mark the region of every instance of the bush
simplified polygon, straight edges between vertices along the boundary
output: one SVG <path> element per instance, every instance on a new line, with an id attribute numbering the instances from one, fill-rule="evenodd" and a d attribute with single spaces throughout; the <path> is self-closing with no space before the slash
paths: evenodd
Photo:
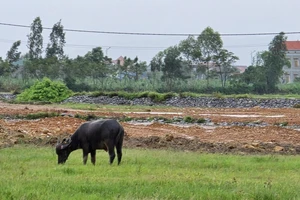
<path id="1" fill-rule="evenodd" d="M 17 96 L 17 101 L 23 101 L 27 102 L 34 101 L 48 101 L 53 103 L 54 102 L 60 102 L 71 96 L 72 92 L 73 91 L 69 90 L 65 84 L 59 81 L 52 81 L 48 78 L 44 78 L 42 81 L 38 81 L 34 83 L 34 85 L 27 89 Z"/>
<path id="2" fill-rule="evenodd" d="M 220 99 L 223 99 L 224 97 L 224 95 L 222 93 L 218 92 L 213 92 L 212 96 L 213 94 L 213 97 Z"/>
<path id="3" fill-rule="evenodd" d="M 194 121 L 195 120 L 191 117 L 189 116 L 185 116 L 187 117 L 184 117 L 184 122 L 189 123 L 193 123 Z"/>
<path id="4" fill-rule="evenodd" d="M 295 108 L 300 108 L 300 104 L 296 104 L 292 107 Z"/>
<path id="5" fill-rule="evenodd" d="M 252 95 L 248 94 L 238 94 L 233 97 L 237 98 L 253 98 Z"/>
<path id="6" fill-rule="evenodd" d="M 158 102 L 162 102 L 164 99 L 164 95 L 156 92 L 149 92 L 148 95 L 148 97 L 152 99 L 153 101 Z"/>
<path id="7" fill-rule="evenodd" d="M 31 113 L 25 116 L 17 116 L 20 118 L 31 119 L 29 120 L 44 118 L 55 117 L 59 116 L 59 114 L 55 112 L 50 112 L 52 113 L 46 112 L 39 112 L 37 113 Z"/>
<path id="8" fill-rule="evenodd" d="M 199 118 L 199 120 L 198 118 L 196 122 L 199 123 L 205 123 L 206 121 L 207 120 L 203 118 Z"/>

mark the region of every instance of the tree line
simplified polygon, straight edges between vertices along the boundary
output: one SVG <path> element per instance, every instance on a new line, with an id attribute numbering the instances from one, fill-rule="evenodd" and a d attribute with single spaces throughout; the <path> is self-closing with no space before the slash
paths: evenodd
<path id="1" fill-rule="evenodd" d="M 12 77 L 20 79 L 25 83 L 32 79 L 39 80 L 47 77 L 53 80 L 61 80 L 65 82 L 68 87 L 74 91 L 88 91 L 98 89 L 113 90 L 124 89 L 125 84 L 128 90 L 141 90 L 148 89 L 156 91 L 181 92 L 191 90 L 198 92 L 213 92 L 218 91 L 226 93 L 229 91 L 237 93 L 269 93 L 276 92 L 280 77 L 283 73 L 282 69 L 284 65 L 289 66 L 289 62 L 285 57 L 286 46 L 285 45 L 286 37 L 283 33 L 277 34 L 270 43 L 267 51 L 261 52 L 256 56 L 256 60 L 252 66 L 249 66 L 243 74 L 239 74 L 234 65 L 239 58 L 223 47 L 223 42 L 219 33 L 210 27 L 205 28 L 198 37 L 190 36 L 177 44 L 157 53 L 152 59 L 149 64 L 138 59 L 138 57 L 130 58 L 125 56 L 123 62 L 112 62 L 112 58 L 105 56 L 101 47 L 96 47 L 82 56 L 79 55 L 75 58 L 70 58 L 65 54 L 64 49 L 66 42 L 66 35 L 61 20 L 53 25 L 46 48 L 43 47 L 43 27 L 40 17 L 36 17 L 31 24 L 27 44 L 28 52 L 22 54 L 18 49 L 22 41 L 15 41 L 7 54 L 5 59 L 0 58 L 0 77 Z M 217 81 L 220 84 L 216 87 L 211 83 Z M 20 60 L 24 62 L 19 65 L 17 64 Z M 197 90 L 197 88 L 204 88 L 204 90 Z M 189 85 L 193 84 L 192 90 Z"/>

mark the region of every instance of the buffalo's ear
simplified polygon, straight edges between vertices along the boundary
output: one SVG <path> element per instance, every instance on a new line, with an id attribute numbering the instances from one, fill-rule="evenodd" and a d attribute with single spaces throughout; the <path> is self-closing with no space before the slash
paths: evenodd
<path id="1" fill-rule="evenodd" d="M 71 141 L 71 137 L 67 138 L 64 138 L 61 143 L 64 144 L 70 144 L 72 140 Z"/>
<path id="2" fill-rule="evenodd" d="M 71 138 L 68 138 L 68 140 L 67 138 L 65 142 L 61 144 L 61 149 L 65 149 L 70 146 L 72 141 Z"/>

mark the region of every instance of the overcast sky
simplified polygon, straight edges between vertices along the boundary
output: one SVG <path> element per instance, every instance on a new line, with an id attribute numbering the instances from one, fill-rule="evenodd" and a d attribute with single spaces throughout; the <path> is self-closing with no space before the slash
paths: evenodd
<path id="1" fill-rule="evenodd" d="M 295 32 L 300 32 L 300 0 L 294 0 L 169 0 L 50 0 L 28 0 L 24 1 L 17 0 L 1 1 L 0 23 L 7 23 L 25 25 L 30 25 L 37 16 L 41 18 L 43 27 L 51 27 L 61 19 L 64 28 L 84 30 L 153 33 L 176 33 L 199 34 L 208 26 L 222 34 L 227 33 L 236 33 Z M 106 34 L 66 32 L 66 43 L 65 52 L 68 56 L 73 58 L 79 55 L 84 55 L 94 47 L 101 46 L 105 54 L 114 59 L 120 56 L 137 57 L 141 60 L 149 62 L 158 52 L 170 46 L 178 44 L 180 40 L 186 39 L 187 37 L 114 35 Z M 222 36 L 224 47 L 240 58 L 236 64 L 248 66 L 251 62 L 251 55 L 258 51 L 266 50 L 273 36 Z M 14 41 L 22 40 L 20 50 L 23 54 L 27 52 L 27 36 L 30 32 L 29 28 L 12 27 L 0 25 L 0 56 L 4 57 Z M 44 48 L 48 42 L 50 30 L 43 30 Z M 288 40 L 300 40 L 300 34 L 288 35 Z"/>

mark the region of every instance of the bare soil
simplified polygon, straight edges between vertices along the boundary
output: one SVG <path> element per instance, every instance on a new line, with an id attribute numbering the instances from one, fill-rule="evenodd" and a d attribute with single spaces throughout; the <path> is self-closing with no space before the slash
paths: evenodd
<path id="1" fill-rule="evenodd" d="M 128 148 L 146 148 L 169 149 L 184 151 L 194 151 L 218 153 L 259 154 L 300 154 L 300 131 L 295 128 L 291 128 L 275 125 L 276 124 L 286 123 L 290 126 L 300 126 L 300 110 L 293 108 L 287 108 L 265 109 L 256 107 L 254 108 L 236 108 L 232 109 L 218 108 L 166 108 L 162 109 L 154 108 L 145 112 L 138 113 L 134 112 L 112 112 L 101 109 L 98 111 L 88 111 L 68 109 L 63 109 L 50 105 L 35 105 L 9 104 L 4 102 L 0 102 L 0 116 L 26 115 L 31 113 L 48 112 L 53 112 L 64 113 L 64 116 L 45 118 L 34 120 L 12 119 L 9 117 L 0 119 L 0 147 L 7 147 L 21 143 L 31 143 L 41 145 L 55 145 L 57 140 L 72 134 L 85 120 L 72 117 L 76 114 L 86 115 L 91 114 L 112 118 L 124 116 L 135 118 L 162 117 L 168 118 L 189 116 L 195 118 L 199 118 L 203 117 L 208 118 L 215 124 L 226 122 L 247 122 L 266 123 L 269 125 L 260 127 L 234 126 L 200 126 L 195 124 L 183 126 L 155 122 L 147 124 L 126 122 L 121 122 L 125 130 L 126 134 L 124 146 Z"/>

